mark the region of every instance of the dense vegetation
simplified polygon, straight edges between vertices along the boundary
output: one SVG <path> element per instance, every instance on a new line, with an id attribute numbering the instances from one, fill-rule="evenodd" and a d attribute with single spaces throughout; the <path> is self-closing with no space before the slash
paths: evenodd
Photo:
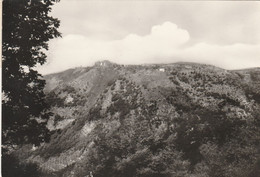
<path id="1" fill-rule="evenodd" d="M 45 53 L 48 49 L 48 41 L 56 37 L 60 37 L 60 33 L 57 30 L 60 24 L 59 20 L 50 16 L 51 8 L 56 0 L 46 0 L 42 1 L 36 0 L 3 0 L 3 24 L 2 49 L 3 53 L 2 60 L 3 67 L 2 68 L 3 79 L 2 84 L 2 137 L 2 176 L 7 177 L 36 175 L 37 169 L 37 165 L 33 164 L 24 164 L 18 161 L 18 159 L 12 155 L 13 151 L 20 148 L 22 145 L 30 143 L 37 146 L 50 139 L 50 133 L 46 126 L 50 116 L 49 107 L 45 100 L 45 94 L 43 90 L 45 85 L 45 81 L 35 68 L 36 66 L 44 64 L 47 57 Z"/>
<path id="2" fill-rule="evenodd" d="M 229 71 L 211 66 L 204 65 L 183 63 L 168 65 L 122 66 L 106 62 L 106 66 L 97 64 L 91 68 L 79 68 L 52 75 L 46 76 L 50 104 L 54 113 L 52 121 L 48 123 L 52 130 L 51 141 L 36 150 L 32 151 L 25 147 L 19 151 L 19 158 L 40 164 L 44 176 L 86 176 L 91 173 L 96 177 L 112 176 L 117 177 L 161 177 L 202 177 L 258 177 L 260 173 L 260 103 L 259 99 L 260 77 L 260 69 L 256 69 L 236 71 Z M 165 71 L 159 71 L 162 67 Z"/>

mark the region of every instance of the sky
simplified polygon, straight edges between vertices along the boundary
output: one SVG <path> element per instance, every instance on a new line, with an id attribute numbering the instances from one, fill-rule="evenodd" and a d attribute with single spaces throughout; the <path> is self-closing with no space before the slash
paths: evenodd
<path id="1" fill-rule="evenodd" d="M 260 67 L 260 2 L 252 1 L 165 1 L 158 0 L 122 1 L 108 1 L 66 0 L 62 0 L 53 6 L 52 16 L 61 20 L 61 25 L 59 30 L 62 34 L 62 38 L 54 39 L 49 42 L 50 48 L 47 54 L 48 58 L 45 65 L 37 68 L 42 74 L 47 74 L 62 71 L 70 68 L 92 66 L 96 61 L 107 60 L 120 64 L 138 64 L 159 63 L 192 62 L 209 64 L 226 69 L 238 69 L 254 67 Z"/>

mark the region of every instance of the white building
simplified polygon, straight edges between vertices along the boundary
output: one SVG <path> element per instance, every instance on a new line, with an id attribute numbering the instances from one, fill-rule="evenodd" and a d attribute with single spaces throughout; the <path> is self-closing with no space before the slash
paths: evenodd
<path id="1" fill-rule="evenodd" d="M 165 68 L 159 68 L 160 73 L 161 72 L 165 72 Z"/>

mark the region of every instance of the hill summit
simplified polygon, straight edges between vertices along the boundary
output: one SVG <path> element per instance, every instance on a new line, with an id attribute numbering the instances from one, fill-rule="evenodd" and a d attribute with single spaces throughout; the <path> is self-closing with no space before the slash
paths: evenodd
<path id="1" fill-rule="evenodd" d="M 48 102 L 51 106 L 54 114 L 49 121 L 48 126 L 52 133 L 50 142 L 42 145 L 38 148 L 31 149 L 32 145 L 25 146 L 17 153 L 19 158 L 38 165 L 44 176 L 53 176 L 76 177 L 86 176 L 91 174 L 95 177 L 183 177 L 199 177 L 203 176 L 216 177 L 226 176 L 231 177 L 259 177 L 260 107 L 260 68 L 235 71 L 226 70 L 212 66 L 190 63 L 157 64 L 147 65 L 120 65 L 105 61 L 99 61 L 92 67 L 70 69 L 63 72 L 45 76 L 47 84 L 45 90 Z"/>
<path id="2" fill-rule="evenodd" d="M 118 64 L 113 63 L 108 60 L 102 60 L 104 61 L 99 61 L 94 64 L 94 66 L 108 67 L 109 67 L 117 65 Z"/>

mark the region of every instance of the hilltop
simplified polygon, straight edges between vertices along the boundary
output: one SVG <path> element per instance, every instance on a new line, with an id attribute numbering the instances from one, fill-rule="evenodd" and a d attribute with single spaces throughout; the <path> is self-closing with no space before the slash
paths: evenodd
<path id="1" fill-rule="evenodd" d="M 155 177 L 186 176 L 199 177 L 203 176 L 216 177 L 226 176 L 231 177 L 256 177 L 259 171 L 260 113 L 260 68 L 231 71 L 208 65 L 189 63 L 158 64 L 146 65 L 120 65 L 106 61 L 101 61 L 90 67 L 81 67 L 45 76 L 47 100 L 51 106 L 51 110 L 54 114 L 48 124 L 48 128 L 52 131 L 51 141 L 31 150 L 31 145 L 26 146 L 19 151 L 19 158 L 38 164 L 44 176 L 52 176 L 77 177 L 86 176 L 92 172 L 95 177 L 140 177 Z"/>

